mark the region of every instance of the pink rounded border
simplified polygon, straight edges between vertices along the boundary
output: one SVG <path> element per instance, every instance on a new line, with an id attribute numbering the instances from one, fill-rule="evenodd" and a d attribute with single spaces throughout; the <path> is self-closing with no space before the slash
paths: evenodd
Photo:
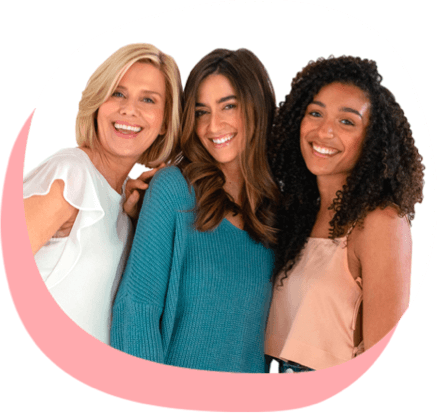
<path id="1" fill-rule="evenodd" d="M 7 170 L 2 201 L 1 223 L 2 230 L 1 235 L 5 267 L 10 290 L 18 313 L 29 334 L 37 345 L 55 364 L 73 377 L 92 387 L 113 395 L 137 402 L 167 407 L 193 410 L 233 412 L 290 410 L 318 403 L 336 394 L 357 380 L 376 360 L 389 342 L 395 328 L 382 340 L 359 357 L 336 367 L 311 373 L 295 374 L 242 374 L 207 372 L 166 366 L 133 357 L 113 349 L 90 336 L 65 315 L 55 302 L 46 288 L 34 262 L 25 224 L 22 191 L 24 155 L 32 114 L 23 127 L 13 147 Z"/>

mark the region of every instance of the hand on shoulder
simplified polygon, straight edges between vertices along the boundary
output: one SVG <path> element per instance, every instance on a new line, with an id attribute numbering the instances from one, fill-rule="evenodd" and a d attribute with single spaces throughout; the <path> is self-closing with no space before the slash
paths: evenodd
<path id="1" fill-rule="evenodd" d="M 125 189 L 125 196 L 126 200 L 123 206 L 124 212 L 128 215 L 133 219 L 138 219 L 138 218 L 145 192 L 149 186 L 149 182 L 157 171 L 166 165 L 163 163 L 156 168 L 143 172 L 138 178 L 134 179 L 128 179 Z"/>

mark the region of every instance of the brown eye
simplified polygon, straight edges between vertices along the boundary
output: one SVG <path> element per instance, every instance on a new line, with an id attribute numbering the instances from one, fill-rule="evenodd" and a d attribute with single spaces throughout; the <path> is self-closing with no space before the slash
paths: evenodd
<path id="1" fill-rule="evenodd" d="M 310 111 L 308 114 L 313 117 L 321 117 L 321 114 L 319 112 L 315 111 Z"/>
<path id="2" fill-rule="evenodd" d="M 195 111 L 195 117 L 198 118 L 202 116 L 207 113 L 206 111 L 202 110 L 199 110 Z"/>
<path id="3" fill-rule="evenodd" d="M 236 104 L 229 104 L 224 107 L 225 110 L 230 109 L 236 108 L 237 107 Z"/>

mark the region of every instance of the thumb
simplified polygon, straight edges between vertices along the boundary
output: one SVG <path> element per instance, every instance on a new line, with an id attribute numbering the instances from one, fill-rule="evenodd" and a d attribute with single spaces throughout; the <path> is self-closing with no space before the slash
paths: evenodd
<path id="1" fill-rule="evenodd" d="M 136 218 L 136 208 L 140 195 L 139 197 L 139 193 L 137 190 L 133 190 L 129 197 L 126 200 L 123 206 L 124 211 L 130 216 L 133 218 Z"/>

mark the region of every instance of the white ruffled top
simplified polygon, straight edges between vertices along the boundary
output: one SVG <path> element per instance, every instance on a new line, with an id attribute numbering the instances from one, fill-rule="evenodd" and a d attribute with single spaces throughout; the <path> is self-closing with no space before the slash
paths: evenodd
<path id="1" fill-rule="evenodd" d="M 47 195 L 54 180 L 60 179 L 64 181 L 64 198 L 79 211 L 70 233 L 67 237 L 50 239 L 34 256 L 38 268 L 44 281 L 55 300 L 68 316 L 87 332 L 101 341 L 109 344 L 112 303 L 126 262 L 131 243 L 132 229 L 130 220 L 123 210 L 124 196 L 117 193 L 95 167 L 85 152 L 78 148 L 60 150 L 29 173 L 24 180 L 24 199 L 37 195 Z"/>

